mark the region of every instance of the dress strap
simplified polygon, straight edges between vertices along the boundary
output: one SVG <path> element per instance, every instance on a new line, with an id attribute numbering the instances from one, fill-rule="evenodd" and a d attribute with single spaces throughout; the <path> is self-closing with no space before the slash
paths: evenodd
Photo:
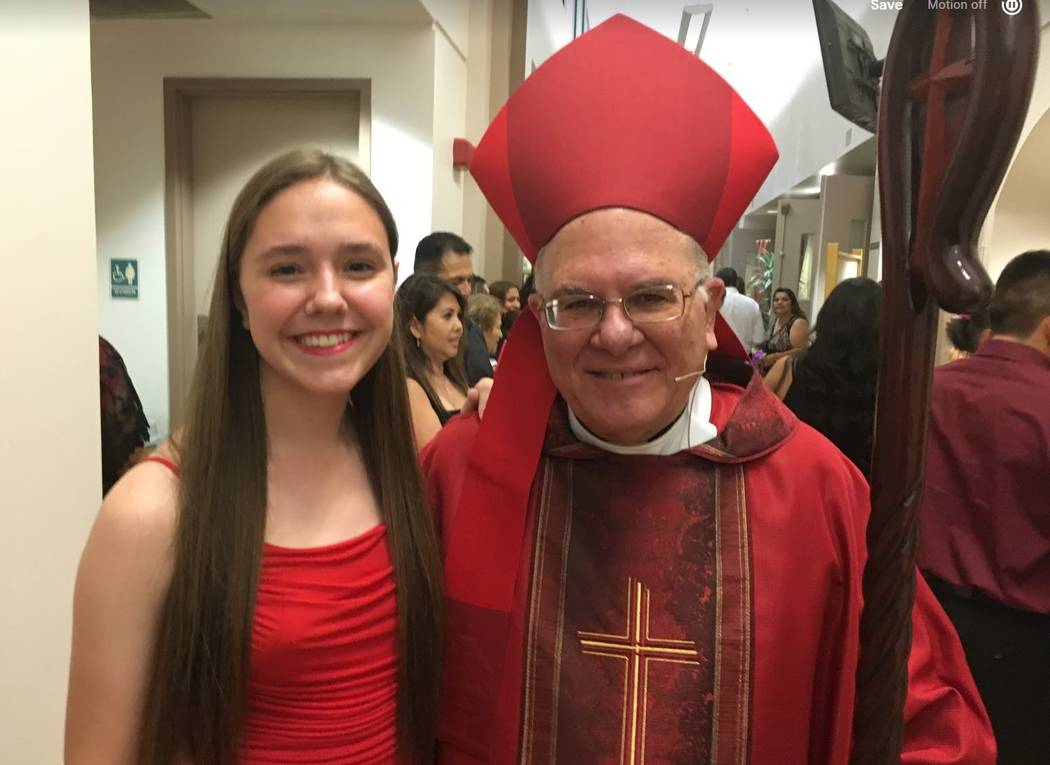
<path id="1" fill-rule="evenodd" d="M 180 471 L 177 465 L 172 461 L 160 456 L 151 455 L 142 459 L 143 462 L 149 461 L 156 462 L 165 466 L 176 476 L 180 476 Z"/>

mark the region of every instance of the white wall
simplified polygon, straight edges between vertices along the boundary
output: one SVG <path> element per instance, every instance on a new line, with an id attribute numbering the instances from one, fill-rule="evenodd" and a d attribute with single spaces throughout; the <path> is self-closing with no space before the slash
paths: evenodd
<path id="1" fill-rule="evenodd" d="M 800 303 L 808 313 L 813 301 L 814 285 L 817 270 L 821 264 L 818 249 L 821 211 L 822 203 L 820 199 L 798 199 L 790 198 L 780 205 L 781 212 L 778 216 L 777 238 L 774 246 L 777 254 L 773 283 L 773 288 L 785 286 L 796 292 Z M 813 252 L 812 263 L 808 264 L 809 294 L 802 293 L 799 287 L 802 269 L 802 239 L 805 234 L 813 234 Z"/>
<path id="2" fill-rule="evenodd" d="M 827 247 L 829 243 L 838 243 L 840 253 L 848 250 L 850 227 L 852 220 L 867 220 L 870 233 L 870 216 L 873 208 L 874 190 L 874 178 L 865 176 L 830 175 L 822 177 L 820 224 L 818 230 L 818 243 L 815 252 L 815 267 L 812 281 L 811 320 L 815 320 L 824 301 L 824 294 L 829 279 L 837 283 L 838 274 L 827 274 Z"/>
<path id="3" fill-rule="evenodd" d="M 94 102 L 98 262 L 97 293 L 100 329 L 122 353 L 157 435 L 168 433 L 168 376 L 165 272 L 163 77 L 315 77 L 367 78 L 372 80 L 372 177 L 393 210 L 401 235 L 401 273 L 410 274 L 415 243 L 431 229 L 435 191 L 433 158 L 435 33 L 431 25 L 248 26 L 196 21 L 98 22 L 91 29 L 91 73 Z M 108 263 L 110 258 L 135 258 L 140 262 L 140 299 L 119 301 L 109 298 Z"/>
<path id="4" fill-rule="evenodd" d="M 479 143 L 492 118 L 503 103 L 493 104 L 491 97 L 494 79 L 493 65 L 497 58 L 493 50 L 501 50 L 495 33 L 492 0 L 472 0 L 469 7 L 469 31 L 464 132 L 462 136 L 475 145 Z M 491 282 L 498 273 L 498 263 L 489 256 L 497 251 L 502 238 L 496 238 L 502 227 L 466 169 L 454 171 L 463 181 L 463 213 L 462 236 L 475 248 L 475 270 Z"/>
<path id="5" fill-rule="evenodd" d="M 1050 213 L 1047 206 L 1050 163 L 1050 0 L 1040 0 L 1039 5 L 1043 24 L 1040 40 L 1040 54 L 1029 109 L 1020 134 L 1017 147 L 999 193 L 990 210 L 981 234 L 982 260 L 992 279 L 996 279 L 1009 260 L 1027 249 L 1050 247 Z"/>
<path id="6" fill-rule="evenodd" d="M 515 28 L 516 0 L 469 0 L 469 39 L 466 63 L 467 83 L 463 137 L 477 145 L 497 112 L 503 107 L 513 88 L 523 79 L 524 71 L 512 63 L 518 50 L 516 39 L 524 31 Z M 455 171 L 462 178 L 463 202 L 462 236 L 475 248 L 474 264 L 476 271 L 490 281 L 501 279 L 521 280 L 521 253 L 467 171 Z"/>
<path id="7" fill-rule="evenodd" d="M 525 68 L 525 76 L 531 73 L 533 67 L 538 67 L 553 53 L 568 43 L 573 39 L 573 0 L 529 0 L 528 5 Z M 598 23 L 591 12 L 592 26 Z"/>
<path id="8" fill-rule="evenodd" d="M 436 24 L 448 38 L 449 42 L 455 47 L 463 58 L 467 56 L 470 45 L 470 15 L 475 4 L 490 2 L 490 0 L 419 0 L 423 6 L 431 16 Z"/>
<path id="9" fill-rule="evenodd" d="M 876 173 L 874 182 L 872 208 L 870 220 L 869 241 L 865 275 L 870 278 L 882 282 L 882 237 L 880 191 L 878 174 Z"/>
<path id="10" fill-rule="evenodd" d="M 6 543 L 0 559 L 0 602 L 5 610 L 0 635 L 0 758 L 9 763 L 56 763 L 61 761 L 75 568 L 101 493 L 98 354 L 96 334 L 95 237 L 92 192 L 90 59 L 87 3 L 77 0 L 5 0 L 0 25 L 0 100 L 5 106 L 0 125 L 0 145 L 4 145 L 4 183 L 0 185 L 0 224 L 4 233 L 8 275 L 0 288 L 0 320 L 5 328 L 0 394 L 0 476 L 4 489 L 0 536 Z"/>
<path id="11" fill-rule="evenodd" d="M 433 174 L 432 229 L 462 233 L 464 218 L 464 189 L 467 180 L 465 172 L 453 169 L 452 145 L 454 138 L 466 136 L 467 88 L 467 60 L 439 27 L 435 27 L 433 65 Z M 406 277 L 410 270 L 401 275 Z"/>
<path id="12" fill-rule="evenodd" d="M 1050 249 L 1050 110 L 1048 110 L 1025 138 L 1005 179 L 997 203 L 994 232 L 984 253 L 984 264 L 994 280 L 1009 261 L 1021 253 L 1033 249 Z"/>

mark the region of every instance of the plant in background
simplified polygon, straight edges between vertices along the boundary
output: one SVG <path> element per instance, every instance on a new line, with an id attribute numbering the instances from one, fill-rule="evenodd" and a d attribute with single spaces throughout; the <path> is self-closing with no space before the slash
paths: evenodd
<path id="1" fill-rule="evenodd" d="M 763 322 L 767 320 L 771 302 L 771 293 L 775 263 L 773 250 L 768 248 L 770 239 L 757 240 L 757 262 L 758 268 L 749 286 L 752 292 L 757 289 L 759 293 L 758 301 L 762 310 Z"/>

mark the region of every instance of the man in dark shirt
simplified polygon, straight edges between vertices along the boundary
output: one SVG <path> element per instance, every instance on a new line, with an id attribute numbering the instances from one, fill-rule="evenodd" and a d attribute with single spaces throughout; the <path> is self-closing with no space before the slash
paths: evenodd
<path id="1" fill-rule="evenodd" d="M 434 275 L 449 282 L 466 298 L 470 296 L 475 276 L 472 260 L 473 247 L 461 237 L 451 232 L 434 232 L 421 239 L 417 246 L 413 268 L 414 272 Z M 480 329 L 463 316 L 464 336 L 466 344 L 464 351 L 464 363 L 468 384 L 473 387 L 483 378 L 492 377 L 492 368 L 484 338 Z"/>
<path id="2" fill-rule="evenodd" d="M 997 736 L 1001 765 L 1050 763 L 1050 250 L 1026 252 L 1012 260 L 1000 275 L 990 309 L 991 337 L 971 357 L 937 368 L 934 376 L 925 488 L 919 515 L 921 536 L 919 563 L 959 634 Z"/>

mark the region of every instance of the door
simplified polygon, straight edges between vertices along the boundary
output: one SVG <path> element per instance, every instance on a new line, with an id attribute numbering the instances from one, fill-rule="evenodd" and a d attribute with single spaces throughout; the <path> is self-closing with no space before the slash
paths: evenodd
<path id="1" fill-rule="evenodd" d="M 812 257 L 806 260 L 805 256 L 807 243 L 818 230 L 820 207 L 820 199 L 808 199 L 790 198 L 783 201 L 780 209 L 783 220 L 778 222 L 778 237 L 775 247 L 779 257 L 778 270 L 773 288 L 786 287 L 795 292 L 804 310 L 808 311 L 810 298 L 808 287 L 811 283 L 811 275 L 802 273 L 803 266 L 811 269 Z M 807 288 L 805 295 L 799 287 L 804 284 Z"/>
<path id="2" fill-rule="evenodd" d="M 181 425 L 197 354 L 197 345 L 205 327 L 225 223 L 236 195 L 253 173 L 267 161 L 292 148 L 310 145 L 353 160 L 367 173 L 369 169 L 367 82 L 341 81 L 342 87 L 320 87 L 308 81 L 208 80 L 184 80 L 165 84 L 182 89 L 169 99 L 168 172 L 168 254 L 170 417 L 172 431 Z"/>

